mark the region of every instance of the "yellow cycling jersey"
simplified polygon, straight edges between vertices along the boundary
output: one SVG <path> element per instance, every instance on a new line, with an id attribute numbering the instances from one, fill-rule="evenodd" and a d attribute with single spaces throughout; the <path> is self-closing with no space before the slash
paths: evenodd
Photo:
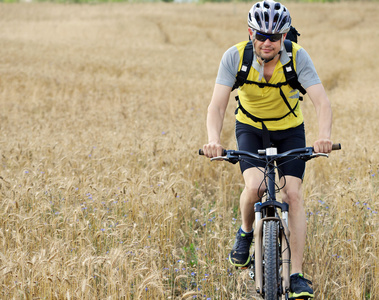
<path id="1" fill-rule="evenodd" d="M 260 119 L 277 119 L 263 122 L 269 131 L 283 130 L 295 127 L 303 123 L 303 117 L 299 103 L 299 91 L 287 85 L 283 85 L 281 88 L 291 108 L 294 108 L 294 115 L 290 110 L 280 94 L 280 89 L 276 87 L 272 87 L 266 86 L 260 87 L 256 84 L 245 84 L 239 87 L 238 94 L 239 100 L 243 108 L 252 115 Z M 268 83 L 272 84 L 284 83 L 286 80 L 281 59 L 277 63 L 271 78 Z M 236 114 L 236 119 L 240 122 L 251 125 L 262 130 L 262 122 L 255 122 L 239 109 Z M 256 82 L 267 83 L 264 77 L 259 82 L 259 71 L 252 66 L 249 73 L 247 80 Z M 236 44 L 240 57 L 239 69 L 241 69 L 243 54 L 247 41 Z M 296 72 L 296 53 L 301 47 L 294 42 L 292 49 L 293 59 L 293 64 Z"/>

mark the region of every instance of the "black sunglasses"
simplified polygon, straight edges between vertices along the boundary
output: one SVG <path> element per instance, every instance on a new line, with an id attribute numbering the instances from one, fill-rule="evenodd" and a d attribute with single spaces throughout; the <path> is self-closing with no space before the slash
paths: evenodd
<path id="1" fill-rule="evenodd" d="M 264 42 L 268 39 L 272 42 L 276 42 L 280 40 L 282 38 L 282 34 L 265 34 L 258 32 L 256 32 L 256 36 L 255 37 L 258 41 L 263 42 Z"/>

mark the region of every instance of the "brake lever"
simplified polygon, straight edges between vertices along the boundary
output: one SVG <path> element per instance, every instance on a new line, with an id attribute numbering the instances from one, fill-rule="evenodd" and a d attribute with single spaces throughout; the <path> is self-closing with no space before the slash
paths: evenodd
<path id="1" fill-rule="evenodd" d="M 321 156 L 328 158 L 329 156 L 328 154 L 324 153 L 314 153 L 310 155 L 301 155 L 300 154 L 299 159 L 301 159 L 305 161 L 307 161 L 314 158 Z"/>
<path id="2" fill-rule="evenodd" d="M 224 156 L 220 156 L 214 157 L 210 159 L 211 161 L 218 160 L 224 160 L 229 162 L 233 164 L 236 164 L 240 159 L 238 157 L 232 156 L 229 154 L 228 154 Z"/>
<path id="3" fill-rule="evenodd" d="M 324 156 L 322 157 L 327 157 L 328 159 L 329 155 L 326 153 L 315 153 L 310 157 L 314 158 L 312 157 Z"/>
<path id="4" fill-rule="evenodd" d="M 228 160 L 227 156 L 216 156 L 218 157 L 214 157 L 210 159 L 210 161 L 219 160 Z"/>

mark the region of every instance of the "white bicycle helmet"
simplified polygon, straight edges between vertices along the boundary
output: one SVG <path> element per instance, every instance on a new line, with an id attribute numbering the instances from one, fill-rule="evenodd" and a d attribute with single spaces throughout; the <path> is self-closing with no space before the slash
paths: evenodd
<path id="1" fill-rule="evenodd" d="M 248 26 L 255 31 L 270 34 L 281 34 L 286 33 L 290 30 L 291 20 L 290 14 L 286 7 L 280 3 L 270 0 L 264 0 L 253 5 L 249 12 L 247 22 L 248 20 Z"/>

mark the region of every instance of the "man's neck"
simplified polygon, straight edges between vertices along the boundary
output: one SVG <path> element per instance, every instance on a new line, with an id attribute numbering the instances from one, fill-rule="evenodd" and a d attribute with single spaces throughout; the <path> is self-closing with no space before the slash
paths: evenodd
<path id="1" fill-rule="evenodd" d="M 275 67 L 280 58 L 280 53 L 278 53 L 271 61 L 264 63 L 265 67 L 271 68 L 269 67 Z M 262 65 L 263 65 L 263 61 L 259 56 L 258 58 L 258 62 Z"/>

